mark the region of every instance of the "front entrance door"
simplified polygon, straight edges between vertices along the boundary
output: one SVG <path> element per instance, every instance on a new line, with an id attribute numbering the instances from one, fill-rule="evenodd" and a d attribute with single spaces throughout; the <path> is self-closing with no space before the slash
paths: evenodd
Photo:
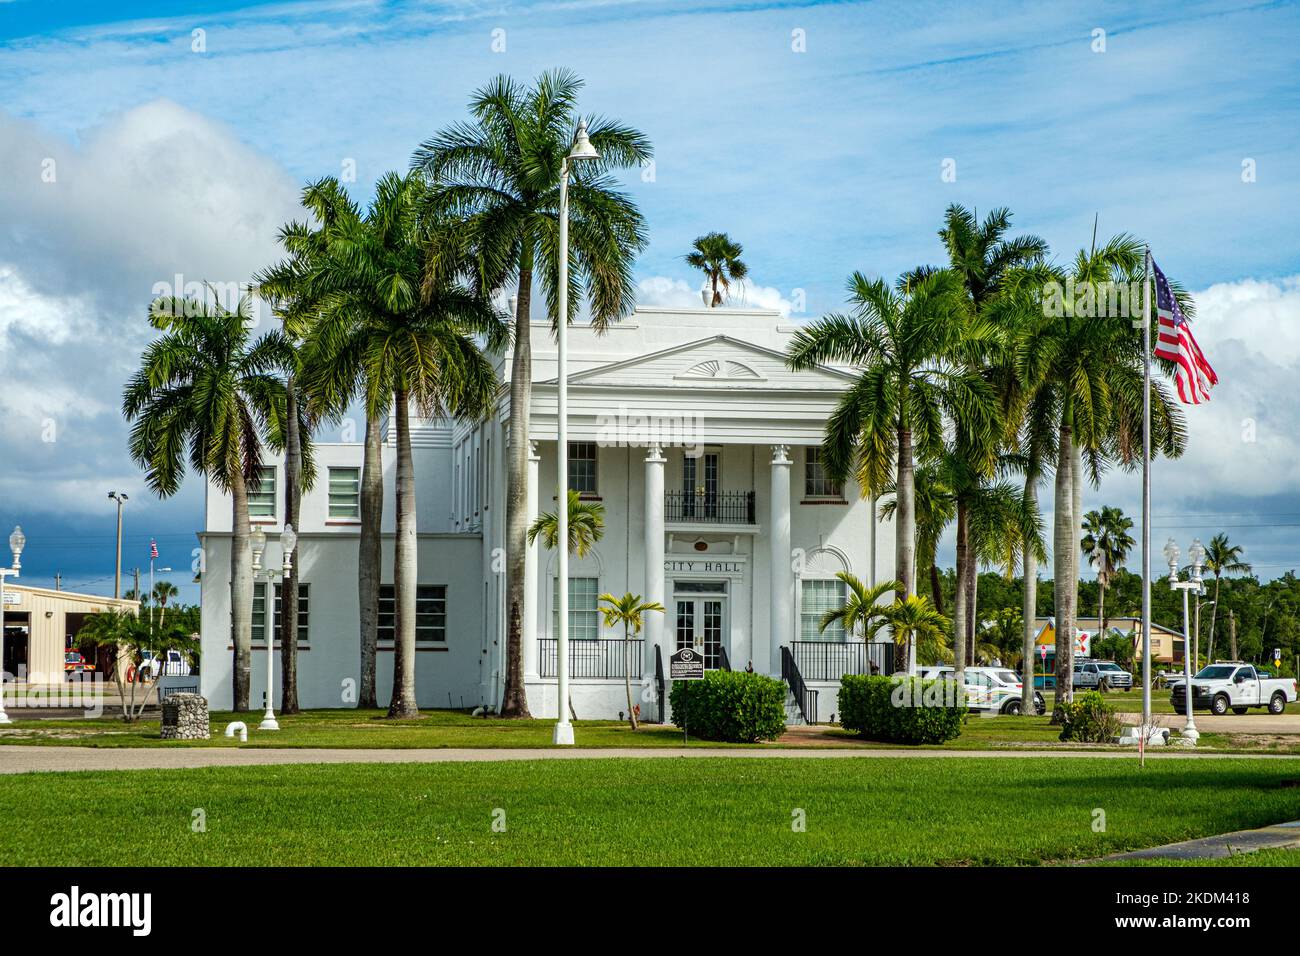
<path id="1" fill-rule="evenodd" d="M 717 669 L 721 667 L 724 635 L 726 631 L 726 582 L 678 582 L 675 587 L 675 650 L 691 647 L 703 656 L 706 669 Z"/>

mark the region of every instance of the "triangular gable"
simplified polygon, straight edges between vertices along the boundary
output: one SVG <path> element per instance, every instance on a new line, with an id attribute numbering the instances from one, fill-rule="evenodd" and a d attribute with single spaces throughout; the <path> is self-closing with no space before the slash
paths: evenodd
<path id="1" fill-rule="evenodd" d="M 848 372 L 824 366 L 795 372 L 787 369 L 785 353 L 720 334 L 640 356 L 587 369 L 570 375 L 569 380 L 572 385 L 652 385 L 674 387 L 767 388 L 805 388 L 842 390 L 854 377 Z"/>

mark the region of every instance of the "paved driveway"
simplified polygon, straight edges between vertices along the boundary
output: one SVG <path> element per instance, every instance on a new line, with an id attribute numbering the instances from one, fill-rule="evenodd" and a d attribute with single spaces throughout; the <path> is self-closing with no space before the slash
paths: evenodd
<path id="1" fill-rule="evenodd" d="M 1263 711 L 1251 711 L 1244 715 L 1229 714 L 1219 718 L 1207 713 L 1195 713 L 1194 718 L 1197 729 L 1202 732 L 1272 735 L 1300 735 L 1300 714 L 1271 715 Z M 1186 718 L 1180 714 L 1154 714 L 1154 718 L 1159 726 L 1177 731 L 1184 726 Z M 1123 713 L 1119 715 L 1125 723 L 1136 725 L 1140 722 L 1140 713 Z"/>

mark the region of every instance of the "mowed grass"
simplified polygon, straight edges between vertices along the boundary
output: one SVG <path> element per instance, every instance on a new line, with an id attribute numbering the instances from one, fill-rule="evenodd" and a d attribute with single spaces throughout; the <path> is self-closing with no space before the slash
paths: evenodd
<path id="1" fill-rule="evenodd" d="M 437 764 L 269 766 L 194 770 L 23 774 L 0 778 L 0 865 L 713 865 L 901 865 L 1034 864 L 1083 858 L 1300 818 L 1300 767 L 1290 761 L 1154 761 L 1143 771 L 1126 761 L 1081 758 L 957 759 L 873 759 L 607 759 Z"/>

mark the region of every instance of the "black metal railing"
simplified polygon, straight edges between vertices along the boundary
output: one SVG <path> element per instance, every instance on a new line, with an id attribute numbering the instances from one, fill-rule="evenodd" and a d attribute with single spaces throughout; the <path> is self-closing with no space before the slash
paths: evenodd
<path id="1" fill-rule="evenodd" d="M 791 641 L 791 649 L 795 663 L 806 680 L 823 681 L 837 681 L 845 674 L 872 674 L 871 665 L 876 664 L 876 673 L 888 675 L 894 672 L 894 657 L 895 645 L 891 642 L 869 642 Z"/>
<path id="2" fill-rule="evenodd" d="M 818 691 L 806 687 L 803 677 L 793 655 L 788 647 L 781 646 L 781 674 L 795 699 L 805 723 L 811 725 L 818 723 L 817 707 L 818 703 Z"/>
<path id="3" fill-rule="evenodd" d="M 665 521 L 737 524 L 756 524 L 755 491 L 727 491 L 711 493 L 694 493 L 680 490 L 665 492 Z"/>
<path id="4" fill-rule="evenodd" d="M 658 716 L 657 723 L 665 724 L 665 680 L 661 650 L 659 645 L 655 645 L 655 683 L 657 695 L 657 704 Z"/>
<path id="5" fill-rule="evenodd" d="M 624 640 L 617 639 L 576 640 L 571 638 L 568 643 L 569 677 L 577 679 L 585 678 L 600 679 L 632 677 L 640 678 L 643 666 L 645 641 L 641 639 Z M 558 638 L 542 638 L 538 640 L 539 650 L 538 670 L 541 677 L 556 677 L 558 672 Z"/>
<path id="6" fill-rule="evenodd" d="M 725 671 L 732 671 L 728 653 L 725 646 L 719 644 L 718 665 L 718 669 Z"/>

